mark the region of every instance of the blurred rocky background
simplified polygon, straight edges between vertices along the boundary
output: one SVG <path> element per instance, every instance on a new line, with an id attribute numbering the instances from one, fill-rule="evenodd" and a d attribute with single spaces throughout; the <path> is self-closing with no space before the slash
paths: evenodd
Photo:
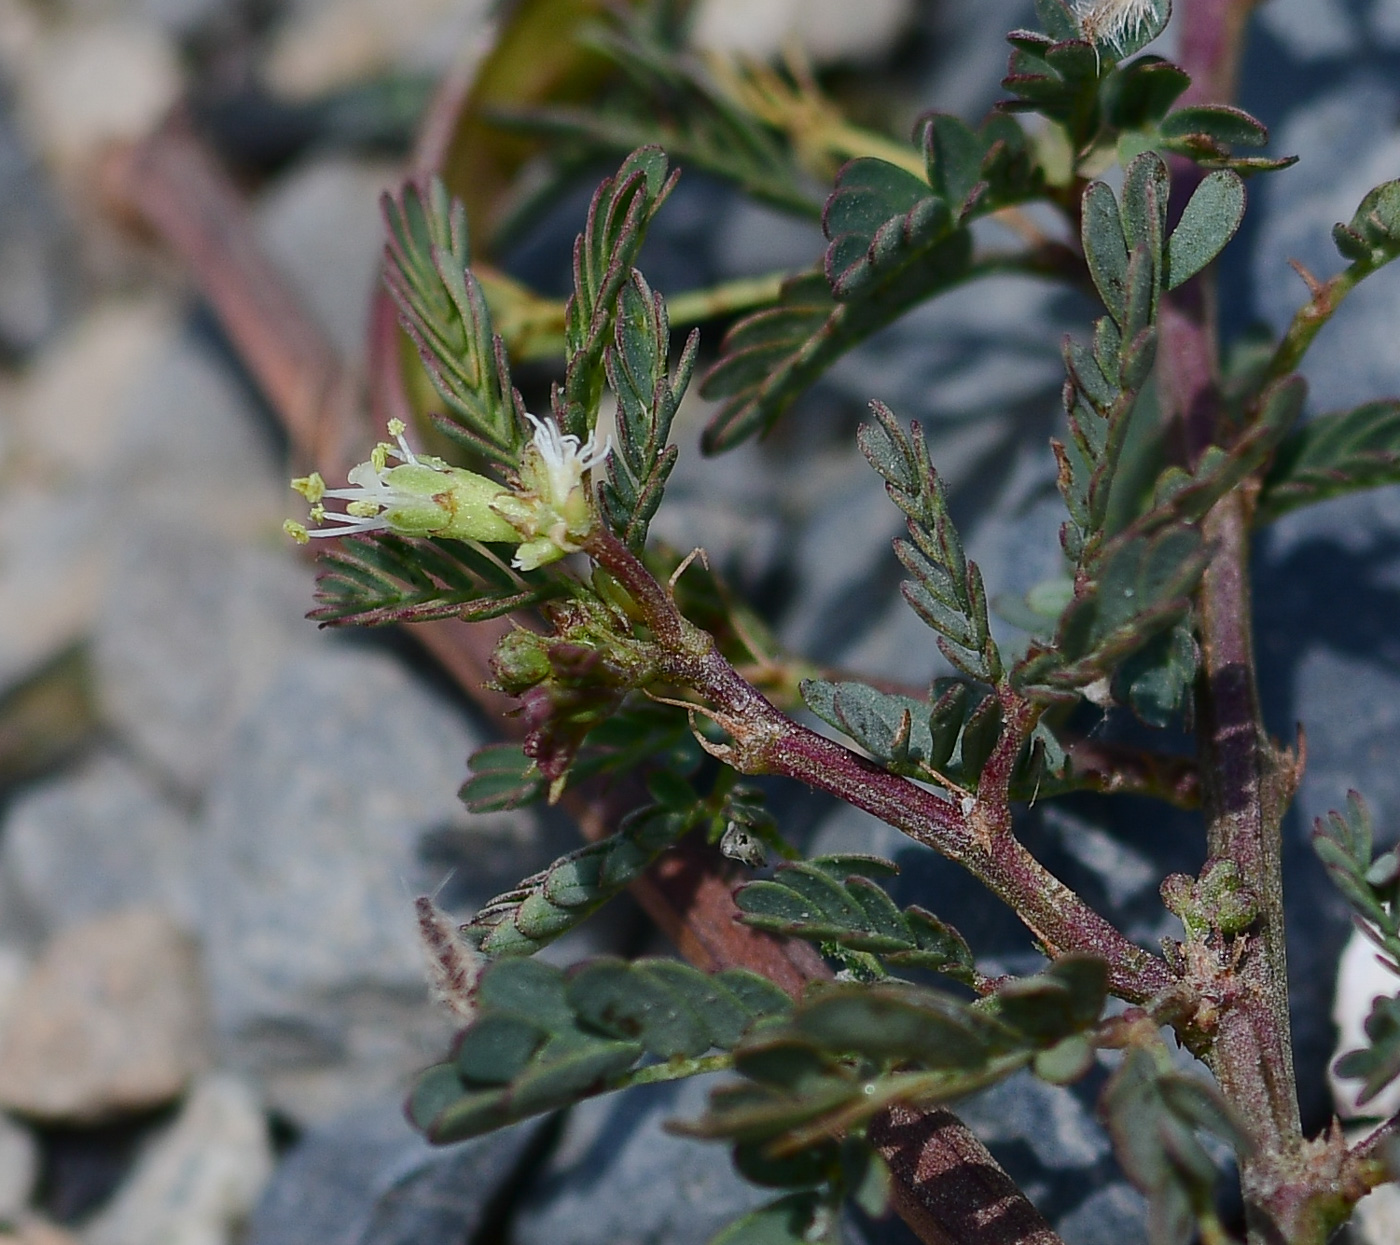
<path id="1" fill-rule="evenodd" d="M 279 533 L 292 502 L 277 423 L 176 264 L 102 215 L 98 183 L 105 145 L 142 135 L 182 99 L 253 197 L 260 234 L 348 358 L 362 358 L 380 241 L 376 196 L 394 181 L 434 80 L 473 57 L 491 17 L 485 0 L 0 0 L 0 1240 L 36 1245 L 467 1245 L 698 1245 L 759 1195 L 732 1176 L 725 1151 L 663 1133 L 666 1118 L 698 1114 L 704 1085 L 656 1086 L 477 1142 L 433 1150 L 410 1133 L 398 1105 L 412 1074 L 443 1051 L 451 1029 L 427 1001 L 410 897 L 434 889 L 460 914 L 572 845 L 568 823 L 531 813 L 469 818 L 455 798 L 468 754 L 491 732 L 413 645 L 395 637 L 319 633 L 308 623 L 311 571 Z M 656 532 L 686 548 L 698 543 L 767 610 L 785 640 L 824 661 L 919 683 L 938 668 L 925 632 L 893 592 L 895 514 L 852 444 L 864 402 L 876 396 L 927 426 L 960 523 L 994 593 L 1014 596 L 1055 570 L 1058 505 L 1046 440 L 1058 419 L 1059 335 L 1085 326 L 1090 309 L 1026 281 L 1003 279 L 952 295 L 916 313 L 842 364 L 773 441 L 706 463 L 695 450 L 700 404 L 683 413 L 681 464 Z M 1327 1119 L 1332 991 L 1348 921 L 1306 846 L 1311 819 L 1360 788 L 1388 838 L 1400 818 L 1400 489 L 1293 515 L 1259 542 L 1258 628 L 1268 716 L 1281 736 L 1306 723 L 1311 763 L 1287 837 L 1297 1047 L 1308 1125 Z M 1373 183 L 1400 174 L 1400 0 L 1269 0 L 1248 53 L 1244 99 L 1301 165 L 1254 188 L 1255 213 L 1224 262 L 1224 307 L 1230 334 L 1284 324 L 1304 293 L 1289 257 L 1324 277 L 1340 266 L 1327 236 Z M 698 37 L 760 56 L 797 37 L 820 66 L 882 68 L 909 117 L 932 106 L 976 117 L 996 98 L 1006 31 L 1028 16 L 1022 0 L 709 0 Z M 966 1116 L 1074 1245 L 1141 1238 L 1142 1202 L 1118 1177 L 1089 1099 L 1027 1079 L 968 1103 Z M 1166 871 L 1197 868 L 1204 844 L 1195 818 L 1128 801 L 1083 798 L 1026 815 L 1023 831 L 1052 866 L 1147 943 L 1167 932 L 1154 884 Z M 813 260 L 819 235 L 691 177 L 662 215 L 643 264 L 662 291 Z M 796 792 L 774 791 L 785 827 L 820 850 L 874 851 L 901 859 L 900 890 L 956 922 L 989 961 L 1013 971 L 1033 965 L 1015 921 L 948 867 L 867 818 Z M 1371 280 L 1323 335 L 1307 367 L 1319 411 L 1400 390 L 1400 270 Z M 583 187 L 508 264 L 556 288 L 589 191 Z M 624 904 L 555 955 L 655 945 L 640 917 Z M 904 1241 L 898 1224 L 851 1224 L 855 1240 Z"/>

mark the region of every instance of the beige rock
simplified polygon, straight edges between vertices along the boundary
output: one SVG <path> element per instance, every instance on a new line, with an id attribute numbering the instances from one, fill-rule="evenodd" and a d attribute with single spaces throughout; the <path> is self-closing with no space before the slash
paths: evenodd
<path id="1" fill-rule="evenodd" d="M 107 141 L 138 138 L 148 132 L 173 104 L 182 89 L 181 74 L 174 46 L 156 25 L 133 19 L 69 26 L 44 41 L 26 58 L 21 79 L 21 97 L 24 113 L 44 153 L 60 169 L 84 164 Z"/>
<path id="2" fill-rule="evenodd" d="M 196 947 L 166 916 L 147 910 L 133 910 L 75 926 L 50 943 L 15 997 L 11 1020 L 0 1042 L 0 1106 L 46 1121 L 86 1122 L 159 1105 L 174 1099 L 207 1063 L 207 1022 Z"/>
<path id="3" fill-rule="evenodd" d="M 913 0 L 864 0 L 856 5 L 847 0 L 702 0 L 691 35 L 696 45 L 707 50 L 769 60 L 795 44 L 817 64 L 870 60 L 884 53 L 908 25 L 914 13 Z"/>
<path id="4" fill-rule="evenodd" d="M 12 1005 L 29 970 L 28 962 L 23 952 L 17 947 L 4 943 L 0 943 L 0 1043 L 2 1043 L 7 1023 L 12 1011 Z"/>
<path id="5" fill-rule="evenodd" d="M 489 5 L 485 0 L 326 0 L 298 5 L 277 33 L 264 72 L 272 90 L 295 99 L 312 96 L 392 69 L 438 71 L 446 69 L 460 56 L 469 56 L 484 27 Z"/>
<path id="6" fill-rule="evenodd" d="M 37 1216 L 23 1218 L 14 1232 L 0 1232 L 0 1245 L 80 1245 L 78 1238 L 65 1230 Z"/>
<path id="7" fill-rule="evenodd" d="M 107 462 L 127 411 L 127 397 L 175 329 L 172 309 L 161 299 L 112 300 L 98 306 L 43 355 L 14 398 L 16 430 L 14 452 L 27 469 L 58 485 L 96 474 Z"/>
<path id="8" fill-rule="evenodd" d="M 273 1158 L 265 1116 L 253 1092 L 239 1080 L 225 1075 L 214 1075 L 197 1083 L 176 1120 L 140 1157 L 135 1169 L 111 1202 L 84 1230 L 86 1245 L 225 1245 L 251 1211 L 273 1168 Z"/>

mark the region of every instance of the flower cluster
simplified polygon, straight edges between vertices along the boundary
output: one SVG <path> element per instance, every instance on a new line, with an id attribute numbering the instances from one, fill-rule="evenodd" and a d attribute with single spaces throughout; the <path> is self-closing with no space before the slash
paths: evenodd
<path id="1" fill-rule="evenodd" d="M 1080 0 L 1076 7 L 1083 34 L 1089 41 L 1121 49 L 1141 33 L 1152 23 L 1155 13 L 1154 0 Z"/>
<path id="2" fill-rule="evenodd" d="M 523 539 L 512 564 L 527 571 L 579 550 L 594 521 L 593 504 L 583 480 L 585 473 L 602 464 L 612 449 L 610 441 L 599 447 L 595 435 L 582 442 L 575 436 L 563 434 L 552 419 L 541 420 L 526 414 L 535 429 L 533 439 L 524 452 L 519 471 L 521 489 L 495 501 L 493 509 L 509 520 Z"/>
<path id="3" fill-rule="evenodd" d="M 512 565 L 529 571 L 577 551 L 593 525 L 594 513 L 584 474 L 605 460 L 612 446 L 561 434 L 555 422 L 527 415 L 536 431 L 522 458 L 517 489 L 427 455 L 417 455 L 407 443 L 403 421 L 391 420 L 387 429 L 395 441 L 378 443 L 367 460 L 348 472 L 348 488 L 328 488 L 318 472 L 292 481 L 292 487 L 311 503 L 310 517 L 318 531 L 289 519 L 283 529 L 300 544 L 317 537 L 386 532 L 413 537 L 436 537 L 519 545 Z M 345 502 L 343 512 L 326 508 L 326 500 Z"/>

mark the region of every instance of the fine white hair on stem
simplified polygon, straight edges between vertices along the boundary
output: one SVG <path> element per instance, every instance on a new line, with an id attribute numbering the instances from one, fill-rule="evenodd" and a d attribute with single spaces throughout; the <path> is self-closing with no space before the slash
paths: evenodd
<path id="1" fill-rule="evenodd" d="M 1076 9 L 1084 36 L 1095 44 L 1107 44 L 1120 49 L 1150 25 L 1156 13 L 1155 0 L 1079 0 Z"/>

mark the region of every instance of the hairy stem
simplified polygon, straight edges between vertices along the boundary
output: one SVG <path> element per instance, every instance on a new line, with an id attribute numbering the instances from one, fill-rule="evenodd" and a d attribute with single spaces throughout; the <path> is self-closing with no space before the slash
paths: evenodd
<path id="1" fill-rule="evenodd" d="M 1003 693 L 1004 734 L 984 773 L 982 794 L 958 806 L 789 719 L 740 676 L 719 651 L 712 638 L 682 616 L 666 590 L 616 537 L 600 526 L 588 538 L 587 551 L 631 594 L 663 653 L 661 661 L 668 677 L 698 693 L 733 740 L 718 754 L 743 773 L 769 773 L 794 778 L 866 811 L 964 866 L 1016 912 L 1052 956 L 1074 951 L 1098 955 L 1108 963 L 1112 990 L 1126 1000 L 1143 1003 L 1175 983 L 1164 962 L 1131 942 L 1039 863 L 1012 834 L 1005 790 L 1012 766 L 1036 717 L 1032 708 L 1009 691 Z"/>
<path id="2" fill-rule="evenodd" d="M 344 474 L 371 433 L 362 421 L 351 374 L 277 266 L 262 251 L 239 193 L 203 144 L 178 117 L 142 143 L 112 152 L 102 186 L 112 213 L 151 231 L 188 266 L 247 366 L 282 421 L 298 455 L 329 473 Z M 989 1153 L 951 1112 L 904 1110 L 901 1136 L 909 1150 L 922 1155 L 918 1171 L 895 1170 L 892 1194 L 901 1215 L 927 1245 L 1064 1245 Z M 819 955 L 805 942 L 773 938 L 739 921 L 726 862 L 716 852 L 682 849 L 669 853 L 630 888 L 642 906 L 693 964 L 707 970 L 746 966 L 796 995 L 810 979 L 830 975 Z M 490 655 L 510 619 L 468 625 L 450 620 L 420 624 L 411 631 L 482 710 L 511 729 L 519 720 L 501 716 L 516 706 L 512 698 L 490 690 Z M 395 364 L 396 327 L 384 300 L 376 307 L 376 327 L 383 331 L 372 384 L 378 401 L 396 414 L 403 399 Z M 608 834 L 622 811 L 615 791 L 565 797 L 586 838 Z M 1008 1236 L 1001 1228 L 1011 1223 L 1024 1231 Z M 964 1191 L 950 1200 L 950 1184 Z"/>
<path id="3" fill-rule="evenodd" d="M 1197 599 L 1203 661 L 1197 688 L 1197 727 L 1209 856 L 1234 862 L 1260 902 L 1257 927 L 1230 944 L 1220 936 L 1201 949 L 1208 980 L 1196 983 L 1217 999 L 1220 1018 L 1208 1059 L 1226 1096 L 1245 1118 L 1257 1144 L 1253 1154 L 1242 1158 L 1241 1172 L 1251 1241 L 1310 1239 L 1296 1205 L 1302 1145 L 1291 1049 L 1283 918 L 1280 828 L 1294 772 L 1267 738 L 1260 711 L 1252 636 L 1249 548 L 1255 482 L 1249 482 L 1217 503 L 1203 524 L 1212 552 Z M 1228 442 L 1220 393 L 1214 277 L 1209 271 L 1166 298 L 1162 316 L 1161 389 L 1164 417 L 1173 421 L 1191 462 L 1210 444 Z M 1182 64 L 1193 79 L 1187 103 L 1228 103 L 1233 96 L 1245 23 L 1255 0 L 1182 0 Z M 1174 196 L 1188 193 L 1201 170 L 1179 161 L 1173 168 Z"/>

